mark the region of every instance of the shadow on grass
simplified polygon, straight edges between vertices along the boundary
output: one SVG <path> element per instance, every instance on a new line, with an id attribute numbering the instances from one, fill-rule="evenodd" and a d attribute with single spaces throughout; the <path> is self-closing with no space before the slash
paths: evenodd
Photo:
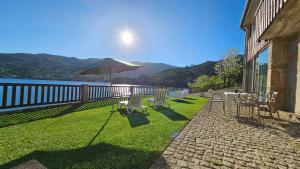
<path id="1" fill-rule="evenodd" d="M 93 142 L 100 134 L 103 130 L 111 118 L 113 113 L 112 111 L 111 111 L 109 116 L 105 122 L 101 127 L 99 130 L 91 140 L 88 144 L 89 145 L 91 145 Z"/>
<path id="2" fill-rule="evenodd" d="M 168 118 L 174 121 L 179 121 L 190 120 L 190 119 L 183 115 L 177 112 L 170 108 L 161 107 L 155 110 L 161 113 L 167 117 Z"/>
<path id="3" fill-rule="evenodd" d="M 20 124 L 34 121 L 49 118 L 54 118 L 62 116 L 71 113 L 79 111 L 97 108 L 111 105 L 127 98 L 123 98 L 121 99 L 105 99 L 91 102 L 83 103 L 76 103 L 65 105 L 61 105 L 48 107 L 32 109 L 30 110 L 25 110 L 18 112 L 14 112 L 4 113 L 0 114 L 0 128 L 6 127 L 8 126 Z"/>
<path id="4" fill-rule="evenodd" d="M 197 99 L 186 97 L 184 99 L 191 100 L 195 100 Z"/>
<path id="5" fill-rule="evenodd" d="M 20 158 L 0 166 L 0 168 L 10 168 L 21 164 L 25 162 L 30 160 L 35 159 L 49 169 L 58 168 L 56 169 L 73 168 L 95 168 L 118 169 L 128 169 L 132 168 L 147 169 L 151 166 L 158 157 L 160 152 L 154 151 L 145 151 L 127 148 L 109 144 L 105 143 L 99 143 L 101 144 L 90 145 L 90 146 L 74 149 L 51 151 L 35 151 Z"/>
<path id="6" fill-rule="evenodd" d="M 135 111 L 130 114 L 128 114 L 126 113 L 126 109 L 120 109 L 118 110 L 119 112 L 122 116 L 126 116 L 129 122 L 131 127 L 136 127 L 148 124 L 150 122 L 147 118 L 146 116 L 149 115 L 144 112 L 139 112 Z"/>
<path id="7" fill-rule="evenodd" d="M 172 101 L 174 101 L 174 102 L 186 104 L 195 104 L 193 103 L 192 102 L 181 99 L 177 99 Z"/>

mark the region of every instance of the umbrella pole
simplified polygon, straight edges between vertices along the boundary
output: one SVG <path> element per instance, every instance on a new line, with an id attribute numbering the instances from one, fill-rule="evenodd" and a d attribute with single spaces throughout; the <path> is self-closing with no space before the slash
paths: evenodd
<path id="1" fill-rule="evenodd" d="M 110 83 L 110 91 L 111 93 L 112 81 L 112 72 L 110 69 L 109 75 L 110 81 L 109 79 Z M 115 110 L 114 111 L 115 104 L 113 99 L 112 102 L 113 100 L 112 107 L 112 111 L 110 112 L 114 112 Z M 114 97 L 112 93 L 111 95 L 112 99 Z"/>
<path id="2" fill-rule="evenodd" d="M 112 86 L 112 74 L 111 70 L 109 74 L 110 78 L 110 86 Z"/>

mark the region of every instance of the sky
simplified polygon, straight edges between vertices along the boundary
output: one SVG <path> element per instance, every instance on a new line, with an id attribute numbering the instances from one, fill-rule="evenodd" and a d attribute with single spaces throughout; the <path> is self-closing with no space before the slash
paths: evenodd
<path id="1" fill-rule="evenodd" d="M 228 48 L 235 48 L 241 53 L 243 53 L 243 32 L 239 27 L 243 11 L 245 4 L 245 0 L 1 0 L 0 7 L 0 53 L 46 53 L 81 58 L 100 58 L 111 57 L 122 60 L 128 61 L 157 62 L 169 64 L 177 66 L 183 66 L 202 63 L 209 60 L 215 61 L 220 59 L 224 54 Z M 120 33 L 125 30 L 131 31 L 135 42 L 131 45 L 126 45 L 120 41 Z"/>

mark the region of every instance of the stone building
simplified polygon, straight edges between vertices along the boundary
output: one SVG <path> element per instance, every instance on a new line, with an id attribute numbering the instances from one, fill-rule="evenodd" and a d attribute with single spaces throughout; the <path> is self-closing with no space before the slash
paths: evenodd
<path id="1" fill-rule="evenodd" d="M 279 92 L 277 99 L 279 109 L 283 111 L 293 112 L 300 115 L 300 0 L 247 0 L 241 23 L 241 27 L 245 32 L 245 47 L 244 74 L 243 85 L 245 90 L 249 92 L 256 92 L 262 95 L 267 91 L 273 90 Z"/>

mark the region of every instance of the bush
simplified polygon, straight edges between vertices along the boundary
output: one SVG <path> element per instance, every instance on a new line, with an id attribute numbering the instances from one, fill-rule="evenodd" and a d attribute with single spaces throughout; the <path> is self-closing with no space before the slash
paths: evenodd
<path id="1" fill-rule="evenodd" d="M 210 77 L 206 75 L 201 75 L 203 76 L 199 76 L 194 82 L 195 83 L 188 83 L 188 85 L 191 89 L 193 93 L 196 92 L 203 91 L 207 91 L 210 86 L 213 85 L 219 84 L 223 83 L 222 79 L 218 76 L 212 76 Z"/>

